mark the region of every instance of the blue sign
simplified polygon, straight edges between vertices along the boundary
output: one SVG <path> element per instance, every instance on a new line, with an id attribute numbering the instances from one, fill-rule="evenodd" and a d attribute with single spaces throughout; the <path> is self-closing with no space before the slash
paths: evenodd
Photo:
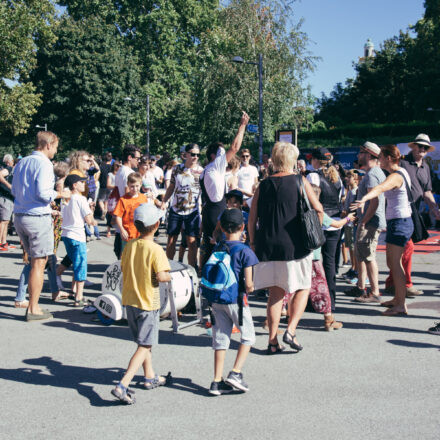
<path id="1" fill-rule="evenodd" d="M 251 133 L 257 133 L 258 131 L 258 126 L 254 124 L 248 124 L 247 127 L 247 131 Z"/>

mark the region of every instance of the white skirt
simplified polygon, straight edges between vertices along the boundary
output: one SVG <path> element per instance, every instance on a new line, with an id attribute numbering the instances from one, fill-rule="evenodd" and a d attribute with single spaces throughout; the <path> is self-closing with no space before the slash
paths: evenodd
<path id="1" fill-rule="evenodd" d="M 287 293 L 293 293 L 299 290 L 310 289 L 311 285 L 312 271 L 312 262 L 313 254 L 312 252 L 307 256 L 299 260 L 283 261 L 279 261 L 259 262 L 254 268 L 254 285 L 256 290 L 263 289 L 275 286 L 282 288 Z"/>

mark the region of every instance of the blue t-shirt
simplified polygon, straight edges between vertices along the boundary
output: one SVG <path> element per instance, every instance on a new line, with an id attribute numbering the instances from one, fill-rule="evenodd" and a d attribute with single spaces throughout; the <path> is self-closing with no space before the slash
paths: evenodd
<path id="1" fill-rule="evenodd" d="M 245 292 L 245 288 L 244 269 L 255 265 L 259 263 L 259 261 L 252 249 L 246 245 L 244 245 L 243 249 L 237 252 L 233 255 L 231 255 L 231 265 L 237 279 L 239 287 L 239 292 Z M 243 245 L 243 243 L 239 241 L 226 241 L 225 243 L 227 244 L 230 250 L 236 245 Z"/>

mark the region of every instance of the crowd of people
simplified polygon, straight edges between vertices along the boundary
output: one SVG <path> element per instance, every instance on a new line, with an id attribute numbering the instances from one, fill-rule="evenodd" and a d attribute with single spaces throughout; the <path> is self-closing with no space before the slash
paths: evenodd
<path id="1" fill-rule="evenodd" d="M 411 202 L 419 209 L 421 202 L 425 203 L 436 220 L 440 220 L 440 212 L 432 191 L 431 172 L 424 158 L 434 147 L 426 134 L 420 134 L 409 145 L 411 152 L 403 158 L 395 145 L 380 146 L 367 140 L 360 148 L 356 167 L 347 170 L 335 163 L 328 148 L 316 148 L 303 160 L 296 145 L 278 141 L 260 164 L 253 159 L 250 151 L 241 147 L 249 116 L 243 112 L 236 135 L 228 149 L 220 142 L 214 142 L 204 149 L 192 142 L 181 149 L 179 160 L 165 154 L 161 157 L 145 155 L 134 145 L 126 145 L 119 161 L 109 152 L 99 158 L 85 151 L 74 151 L 66 161 L 54 161 L 59 139 L 54 133 L 43 131 L 37 134 L 36 147 L 32 154 L 16 162 L 10 154 L 5 155 L 0 173 L 0 253 L 13 248 L 7 239 L 12 214 L 14 228 L 20 239 L 25 264 L 15 299 L 15 308 L 26 308 L 26 321 L 39 321 L 51 318 L 51 313 L 38 305 L 46 268 L 52 299 L 58 301 L 70 298 L 61 279 L 62 273 L 72 265 L 73 307 L 85 307 L 84 286 L 87 281 L 87 241 L 101 238 L 97 220 L 105 220 L 106 238 L 114 237 L 114 254 L 121 263 L 124 280 L 122 300 L 137 349 L 122 380 L 111 393 L 125 403 L 135 403 L 129 385 L 138 368 L 144 367 L 144 388 L 149 389 L 166 384 L 166 378 L 154 374 L 150 350 L 158 341 L 159 302 L 158 283 L 169 281 L 170 261 L 177 255 L 182 262 L 186 251 L 188 262 L 202 278 L 216 251 L 227 249 L 241 299 L 231 303 L 213 303 L 211 314 L 215 359 L 214 376 L 209 392 L 216 396 L 236 389 L 248 391 L 241 369 L 255 340 L 255 332 L 247 297 L 252 291 L 267 292 L 268 356 L 286 351 L 286 345 L 296 352 L 303 350 L 295 331 L 307 307 L 323 315 L 325 331 L 340 330 L 344 324 L 334 319 L 337 311 L 336 279 L 339 275 L 352 285 L 344 293 L 358 303 L 376 303 L 384 308 L 383 316 L 407 315 L 406 298 L 421 295 L 411 281 L 411 263 L 414 250 Z M 323 246 L 311 249 L 300 232 L 304 202 L 315 212 L 323 229 Z M 227 378 L 223 380 L 223 365 L 234 326 L 241 332 L 241 342 L 234 365 Z M 386 259 L 389 272 L 384 289 L 380 287 L 376 252 L 380 234 L 386 230 Z M 167 229 L 166 251 L 153 242 L 161 224 Z M 66 254 L 58 266 L 56 254 L 60 239 L 65 244 Z M 280 332 L 279 325 L 283 314 L 288 322 L 286 332 Z M 393 295 L 390 301 L 382 301 L 381 290 Z M 341 258 L 349 271 L 339 274 Z M 440 335 L 440 324 L 428 330 Z"/>

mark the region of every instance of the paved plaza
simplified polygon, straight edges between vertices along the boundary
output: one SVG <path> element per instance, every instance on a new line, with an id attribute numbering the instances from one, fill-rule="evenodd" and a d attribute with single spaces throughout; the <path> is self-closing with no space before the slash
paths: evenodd
<path id="1" fill-rule="evenodd" d="M 172 373 L 173 381 L 170 386 L 148 391 L 136 390 L 137 403 L 133 406 L 122 406 L 111 397 L 110 391 L 120 378 L 135 348 L 127 327 L 120 325 L 102 326 L 93 315 L 86 315 L 71 306 L 69 301 L 53 304 L 46 283 L 40 303 L 54 313 L 54 319 L 43 323 L 25 323 L 23 310 L 15 309 L 13 301 L 22 267 L 21 251 L 17 249 L 0 255 L 0 314 L 1 342 L 0 384 L 3 396 L 0 407 L 0 438 L 5 439 L 112 439 L 117 438 L 244 439 L 438 439 L 440 434 L 439 410 L 440 406 L 440 338 L 425 331 L 440 319 L 440 252 L 414 254 L 413 274 L 416 287 L 424 290 L 425 295 L 408 301 L 410 315 L 406 317 L 381 317 L 379 306 L 355 304 L 341 292 L 349 286 L 338 281 L 337 318 L 345 324 L 342 330 L 328 333 L 323 330 L 323 320 L 320 315 L 306 312 L 297 333 L 304 350 L 296 355 L 288 351 L 278 356 L 266 356 L 267 334 L 262 328 L 266 307 L 264 298 L 250 297 L 258 340 L 245 366 L 244 377 L 250 387 L 249 393 L 212 397 L 207 394 L 213 372 L 213 356 L 208 335 L 203 327 L 193 326 L 173 335 L 169 319 L 160 323 L 160 345 L 153 350 L 155 372 L 162 374 Z M 96 285 L 85 289 L 86 298 L 94 298 L 100 292 L 103 270 L 115 260 L 112 250 L 113 238 L 89 243 L 89 279 Z M 379 253 L 381 288 L 387 272 L 384 253 Z M 226 369 L 231 368 L 235 351 L 227 352 Z M 61 243 L 58 256 L 65 256 L 64 247 Z M 163 229 L 158 242 L 165 244 Z M 65 285 L 70 276 L 68 271 L 64 276 Z"/>

